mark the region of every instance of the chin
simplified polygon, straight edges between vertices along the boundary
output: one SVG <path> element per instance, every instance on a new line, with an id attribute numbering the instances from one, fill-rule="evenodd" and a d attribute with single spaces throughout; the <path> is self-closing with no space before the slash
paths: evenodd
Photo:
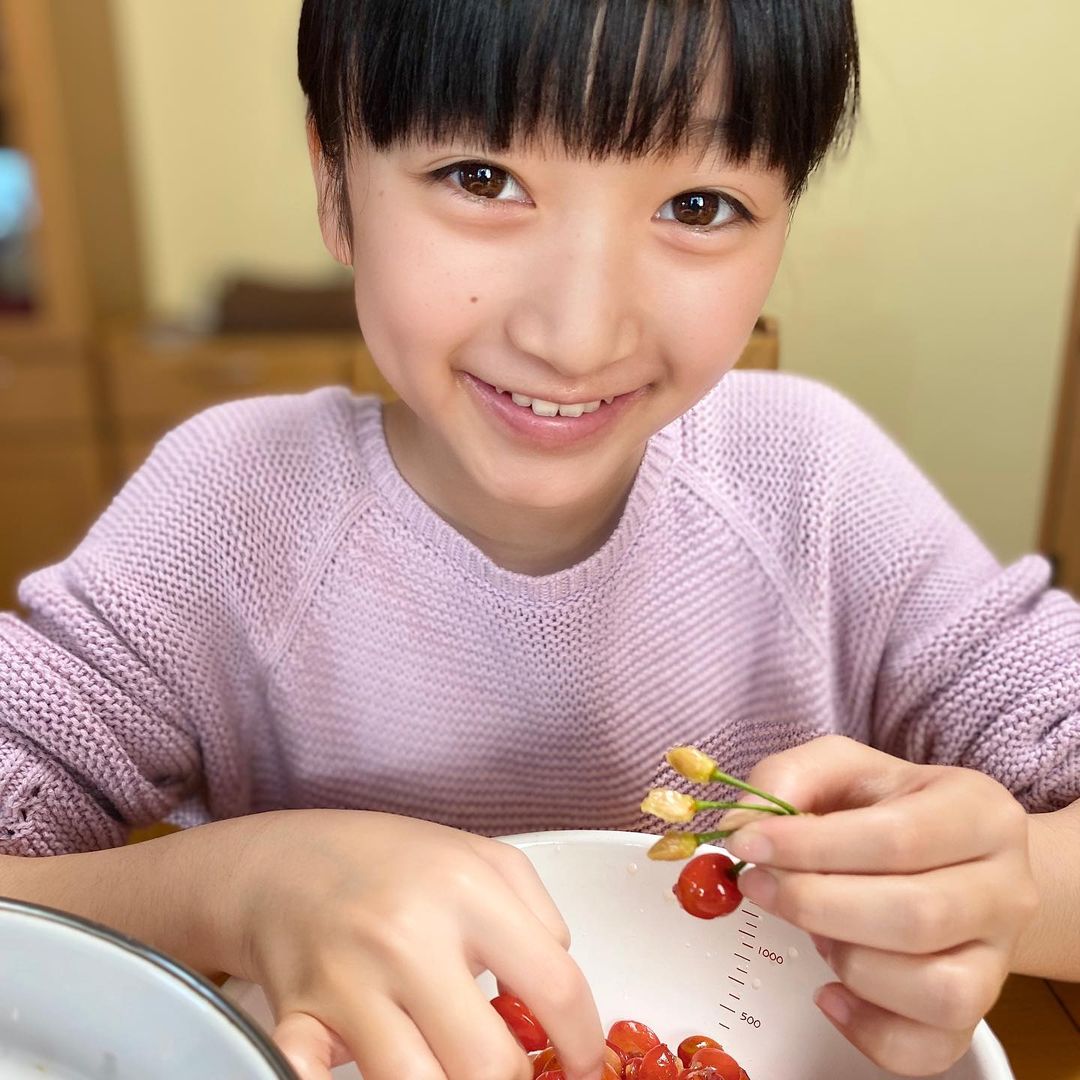
<path id="1" fill-rule="evenodd" d="M 509 473 L 491 474 L 476 477 L 478 484 L 495 500 L 504 505 L 530 511 L 563 510 L 598 497 L 606 489 L 601 478 L 583 475 L 580 464 L 561 462 L 548 467 L 528 470 L 515 470 Z"/>

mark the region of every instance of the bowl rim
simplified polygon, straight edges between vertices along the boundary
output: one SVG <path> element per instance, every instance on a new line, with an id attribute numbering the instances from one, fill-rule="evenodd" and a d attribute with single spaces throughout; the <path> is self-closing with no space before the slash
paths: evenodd
<path id="1" fill-rule="evenodd" d="M 500 841 L 521 848 L 543 844 L 564 844 L 571 845 L 604 839 L 621 842 L 627 846 L 642 849 L 660 839 L 658 834 L 619 830 L 591 829 L 565 829 L 511 834 L 494 837 Z M 1016 1078 L 1006 1053 L 999 1040 L 984 1017 L 974 1030 L 969 1050 L 978 1068 L 986 1073 L 989 1078 Z M 717 845 L 702 845 L 703 850 L 723 850 Z"/>
<path id="2" fill-rule="evenodd" d="M 226 999 L 212 982 L 180 962 L 149 945 L 86 918 L 31 902 L 0 897 L 0 912 L 56 925 L 105 942 L 155 967 L 188 991 L 194 993 L 213 1009 L 254 1047 L 266 1065 L 270 1066 L 276 1080 L 297 1080 L 296 1074 L 269 1037 L 239 1009 Z"/>

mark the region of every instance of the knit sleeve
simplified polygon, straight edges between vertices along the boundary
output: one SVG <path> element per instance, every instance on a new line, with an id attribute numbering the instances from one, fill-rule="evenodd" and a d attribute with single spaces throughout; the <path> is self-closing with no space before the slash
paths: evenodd
<path id="1" fill-rule="evenodd" d="M 320 448 L 333 424 L 331 391 L 301 399 L 267 399 L 212 409 L 167 435 L 70 557 L 25 579 L 18 594 L 28 616 L 0 615 L 0 853 L 42 855 L 96 849 L 121 843 L 130 827 L 159 820 L 183 802 L 204 807 L 204 816 L 228 817 L 248 810 L 251 785 L 246 747 L 263 709 L 262 663 L 325 515 L 316 504 L 329 468 Z"/>
<path id="2" fill-rule="evenodd" d="M 1049 565 L 1035 555 L 1003 568 L 925 476 L 878 426 L 838 393 L 803 378 L 770 373 L 736 372 L 726 378 L 689 428 L 690 452 L 710 470 L 748 523 L 748 541 L 777 566 L 773 576 L 828 669 L 835 729 L 911 761 L 973 767 L 999 780 L 1032 812 L 1060 808 L 1080 798 L 1080 606 L 1066 594 L 1049 588 Z"/>
<path id="3" fill-rule="evenodd" d="M 1080 605 L 1063 592 L 1049 588 L 1050 571 L 1045 559 L 1031 555 L 1003 568 L 934 487 L 879 429 L 847 403 L 834 402 L 837 471 L 829 487 L 827 570 L 833 655 L 846 658 L 853 670 L 836 678 L 854 693 L 848 704 L 858 702 L 857 687 L 865 686 L 869 742 L 911 761 L 976 768 L 1001 782 L 1032 812 L 1058 809 L 1080 798 Z"/>

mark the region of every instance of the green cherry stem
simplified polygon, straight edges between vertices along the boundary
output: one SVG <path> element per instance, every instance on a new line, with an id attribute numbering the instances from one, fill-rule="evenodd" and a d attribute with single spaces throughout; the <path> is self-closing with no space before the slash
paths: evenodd
<path id="1" fill-rule="evenodd" d="M 736 830 L 717 830 L 694 834 L 698 844 L 706 844 L 725 839 L 732 835 Z"/>
<path id="2" fill-rule="evenodd" d="M 696 838 L 699 845 L 725 839 L 737 830 L 720 830 L 696 834 Z M 733 865 L 731 872 L 734 877 L 742 872 L 748 864 L 745 860 L 741 860 Z"/>
<path id="3" fill-rule="evenodd" d="M 763 806 L 743 803 L 739 802 L 723 801 L 695 800 L 695 806 L 697 810 L 730 809 L 750 810 L 779 815 L 786 815 L 790 812 L 776 806 Z"/>
<path id="4" fill-rule="evenodd" d="M 763 798 L 781 808 L 782 813 L 792 815 L 800 814 L 798 810 L 790 804 L 772 795 L 718 769 L 714 769 L 711 778 L 711 782 L 723 783 Z M 751 809 L 759 809 L 756 807 L 747 807 Z"/>

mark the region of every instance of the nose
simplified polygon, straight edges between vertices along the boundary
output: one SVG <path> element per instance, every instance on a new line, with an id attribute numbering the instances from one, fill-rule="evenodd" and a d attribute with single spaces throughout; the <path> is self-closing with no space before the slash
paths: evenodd
<path id="1" fill-rule="evenodd" d="M 633 355 L 640 346 L 641 327 L 632 280 L 632 255 L 618 237 L 618 229 L 608 228 L 570 229 L 543 250 L 534 252 L 524 278 L 522 295 L 510 313 L 506 328 L 514 347 L 543 361 L 568 381 L 585 379 Z"/>

